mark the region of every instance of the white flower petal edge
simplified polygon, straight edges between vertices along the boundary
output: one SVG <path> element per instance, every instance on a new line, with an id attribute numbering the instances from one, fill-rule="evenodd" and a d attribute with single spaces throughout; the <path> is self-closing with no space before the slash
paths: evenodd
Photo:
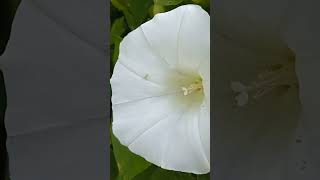
<path id="1" fill-rule="evenodd" d="M 184 5 L 165 13 L 157 14 L 154 18 L 128 34 L 120 44 L 119 58 L 115 66 L 111 82 L 112 89 L 113 127 L 113 132 L 122 144 L 127 146 L 133 152 L 143 157 L 147 160 L 165 169 L 200 174 L 204 174 L 210 172 L 210 42 L 210 15 L 198 5 Z"/>

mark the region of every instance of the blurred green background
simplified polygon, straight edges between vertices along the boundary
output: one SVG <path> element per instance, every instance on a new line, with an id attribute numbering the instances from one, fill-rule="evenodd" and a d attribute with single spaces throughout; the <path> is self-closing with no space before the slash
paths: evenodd
<path id="1" fill-rule="evenodd" d="M 143 23 L 151 19 L 155 14 L 168 11 L 185 4 L 198 4 L 210 14 L 210 7 L 209 0 L 111 0 L 111 4 L 110 8 L 111 14 L 110 18 L 111 22 L 111 43 L 110 47 L 111 53 L 111 67 L 113 68 L 117 60 L 119 52 L 119 45 L 123 38 L 131 31 L 138 27 Z M 210 174 L 198 175 L 173 171 L 165 170 L 148 162 L 141 157 L 130 152 L 128 148 L 120 144 L 111 132 L 110 139 L 111 137 L 110 146 L 111 149 L 110 154 L 111 160 L 110 164 L 111 180 L 210 180 Z"/>

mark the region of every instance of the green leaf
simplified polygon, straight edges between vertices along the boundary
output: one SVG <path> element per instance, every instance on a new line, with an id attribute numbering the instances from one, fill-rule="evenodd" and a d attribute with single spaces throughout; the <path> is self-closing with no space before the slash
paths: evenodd
<path id="1" fill-rule="evenodd" d="M 116 19 L 112 25 L 111 30 L 111 44 L 114 44 L 120 42 L 122 40 L 122 36 L 123 34 L 126 30 L 126 25 L 124 17 L 119 17 L 121 18 Z"/>
<path id="2" fill-rule="evenodd" d="M 152 9 L 152 16 L 156 15 L 156 14 L 165 12 L 165 10 L 164 6 L 156 4 L 155 4 Z"/>
<path id="3" fill-rule="evenodd" d="M 153 1 L 151 0 L 111 0 L 113 6 L 114 6 L 121 11 L 122 11 L 125 16 L 130 29 L 132 30 L 140 26 L 146 19 L 148 15 L 148 12 L 153 3 Z"/>
<path id="4" fill-rule="evenodd" d="M 111 0 L 111 4 L 119 10 L 121 11 L 125 11 L 127 7 L 126 6 L 126 0 Z"/>
<path id="5" fill-rule="evenodd" d="M 113 67 L 115 65 L 118 59 L 119 53 L 119 49 L 120 41 L 119 43 L 115 43 L 115 46 L 112 52 L 112 57 L 111 62 Z"/>
<path id="6" fill-rule="evenodd" d="M 112 148 L 110 151 L 110 167 L 111 165 L 110 170 L 110 179 L 112 180 L 116 180 L 116 177 L 117 179 L 119 173 L 116 161 L 113 150 Z"/>
<path id="7" fill-rule="evenodd" d="M 120 143 L 112 133 L 112 141 L 113 149 L 116 161 L 118 166 L 119 172 L 118 180 L 130 180 L 138 174 L 142 172 L 150 166 L 151 164 L 145 160 L 141 157 L 131 152 L 127 147 L 120 144 Z"/>
<path id="8" fill-rule="evenodd" d="M 210 180 L 210 173 L 202 175 L 197 175 L 197 180 Z"/>
<path id="9" fill-rule="evenodd" d="M 161 168 L 154 165 L 151 165 L 150 167 L 141 173 L 136 176 L 135 176 L 133 180 L 167 180 L 165 179 L 172 180 L 198 180 L 198 178 L 203 178 L 200 180 L 208 180 L 211 178 L 208 176 L 198 175 L 198 176 L 193 174 L 167 170 Z"/>
<path id="10" fill-rule="evenodd" d="M 122 36 L 126 31 L 127 25 L 126 27 L 125 18 L 123 17 L 119 17 L 121 18 L 116 19 L 112 25 L 111 30 L 111 45 L 114 45 L 114 48 L 112 52 L 112 65 L 116 65 L 115 64 L 118 58 L 119 52 L 119 47 L 120 43 L 122 40 Z"/>
<path id="11" fill-rule="evenodd" d="M 183 2 L 183 0 L 155 0 L 155 4 L 160 5 L 166 6 L 177 5 Z"/>
<path id="12" fill-rule="evenodd" d="M 211 10 L 210 9 L 210 1 L 208 0 L 192 0 L 192 2 L 199 5 L 204 9 L 207 11 Z"/>

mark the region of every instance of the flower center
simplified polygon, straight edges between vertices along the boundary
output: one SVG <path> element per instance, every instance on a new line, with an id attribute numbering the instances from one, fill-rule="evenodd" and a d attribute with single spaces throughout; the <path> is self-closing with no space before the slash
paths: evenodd
<path id="1" fill-rule="evenodd" d="M 202 78 L 197 72 L 176 70 L 175 73 L 172 73 L 168 75 L 168 82 L 167 80 L 168 85 L 167 86 L 169 87 L 168 92 L 175 95 L 174 102 L 179 104 L 187 104 L 193 107 L 198 108 L 202 103 L 205 97 L 205 88 L 204 83 Z"/>
<path id="2" fill-rule="evenodd" d="M 251 82 L 246 85 L 238 81 L 231 82 L 231 88 L 236 95 L 235 99 L 238 106 L 243 106 L 248 103 L 250 99 L 257 100 L 263 97 L 268 96 L 274 94 L 282 95 L 287 93 L 291 88 L 298 88 L 298 82 L 296 77 L 295 68 L 295 63 L 294 59 L 290 59 L 286 62 L 277 64 L 273 64 L 267 67 L 257 74 L 256 78 Z"/>
<path id="3" fill-rule="evenodd" d="M 188 86 L 189 87 L 181 87 L 181 89 L 183 93 L 184 96 L 187 96 L 195 92 L 201 92 L 203 89 L 202 81 L 200 80 L 198 80 L 196 81 Z"/>

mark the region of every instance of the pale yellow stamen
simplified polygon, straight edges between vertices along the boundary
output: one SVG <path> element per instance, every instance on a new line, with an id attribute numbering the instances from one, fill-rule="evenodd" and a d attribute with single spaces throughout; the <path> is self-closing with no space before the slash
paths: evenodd
<path id="1" fill-rule="evenodd" d="M 187 87 L 182 87 L 181 90 L 182 90 L 184 95 L 186 96 L 192 94 L 192 93 L 202 91 L 203 88 L 202 83 L 201 81 L 196 81 L 196 82 L 192 84 Z"/>

